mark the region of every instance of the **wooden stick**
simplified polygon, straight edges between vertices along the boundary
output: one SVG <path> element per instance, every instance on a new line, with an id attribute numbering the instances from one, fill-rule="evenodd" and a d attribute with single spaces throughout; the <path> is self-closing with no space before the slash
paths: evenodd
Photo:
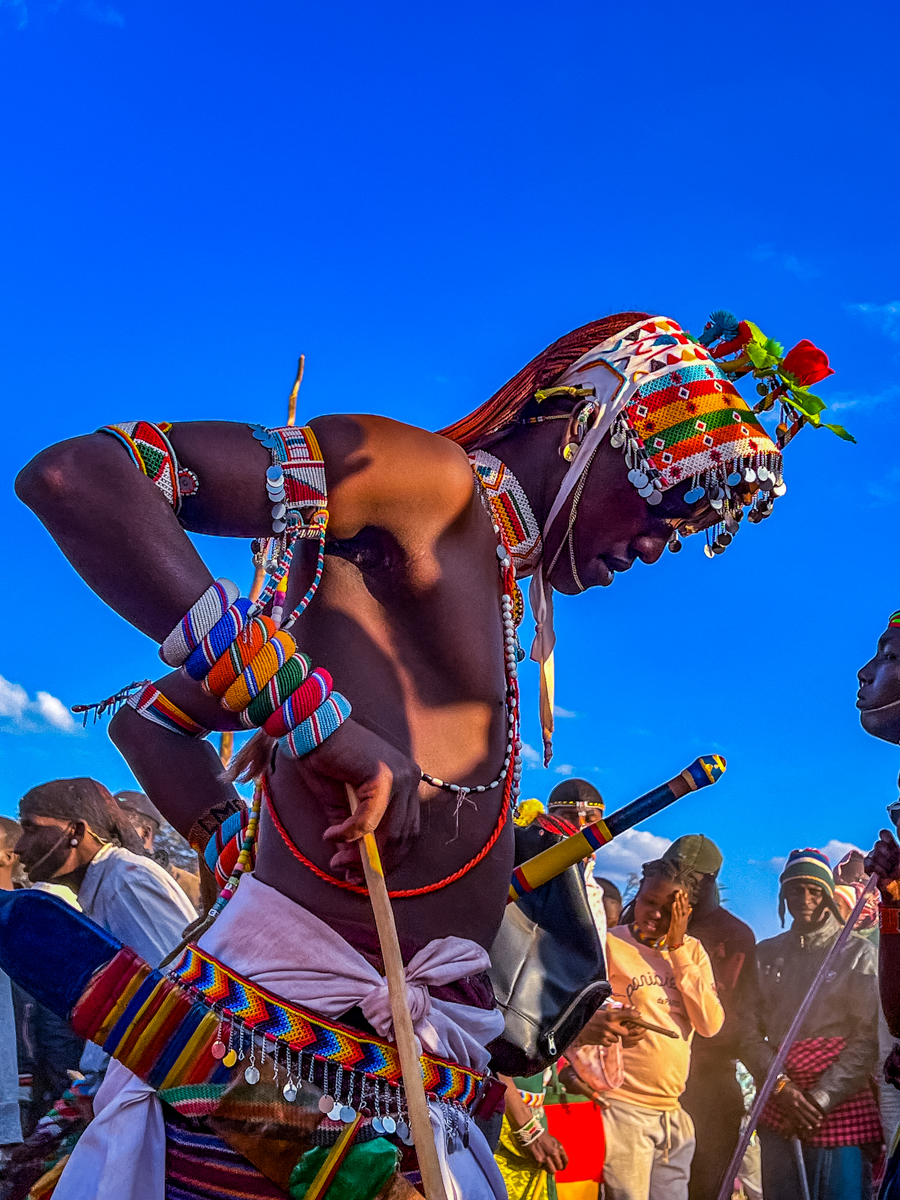
<path id="1" fill-rule="evenodd" d="M 303 378 L 305 363 L 305 355 L 301 354 L 299 359 L 297 372 L 291 393 L 288 402 L 288 407 L 287 426 L 294 426 L 296 419 L 296 406 L 299 389 Z"/>
<path id="2" fill-rule="evenodd" d="M 428 1109 L 415 1033 L 408 1004 L 406 978 L 392 909 L 377 845 L 373 834 L 366 834 L 361 843 L 361 856 L 384 963 L 394 1027 L 410 1120 L 426 1200 L 447 1200 Z M 346 784 L 351 812 L 355 812 L 359 802 L 354 789 Z"/>

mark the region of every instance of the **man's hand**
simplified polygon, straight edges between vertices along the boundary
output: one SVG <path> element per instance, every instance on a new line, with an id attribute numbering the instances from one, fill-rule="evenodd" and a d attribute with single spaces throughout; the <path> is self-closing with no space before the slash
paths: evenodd
<path id="1" fill-rule="evenodd" d="M 539 1138 L 528 1146 L 525 1151 L 533 1157 L 538 1165 L 551 1174 L 564 1170 L 568 1163 L 568 1157 L 560 1142 L 547 1132 L 543 1132 Z"/>
<path id="2" fill-rule="evenodd" d="M 575 1041 L 575 1045 L 594 1045 L 609 1046 L 620 1040 L 627 1046 L 635 1045 L 646 1036 L 646 1030 L 628 1022 L 628 1018 L 640 1018 L 639 1011 L 631 1007 L 598 1009 L 582 1029 Z"/>
<path id="3" fill-rule="evenodd" d="M 339 844 L 330 862 L 332 869 L 344 869 L 354 876 L 362 876 L 358 843 L 365 835 L 378 829 L 386 868 L 403 857 L 409 843 L 419 832 L 419 804 L 417 792 L 421 779 L 421 770 L 411 759 L 385 740 L 350 718 L 335 733 L 302 760 L 304 769 L 354 788 L 359 804 L 355 813 L 346 816 L 349 806 L 340 801 L 331 817 L 338 818 L 324 833 L 325 839 Z"/>
<path id="4" fill-rule="evenodd" d="M 598 1101 L 600 1093 L 591 1088 L 578 1074 L 570 1064 L 558 1071 L 558 1077 L 567 1093 L 585 1096 L 594 1101 Z"/>
<path id="5" fill-rule="evenodd" d="M 814 1132 L 824 1118 L 823 1112 L 806 1094 L 802 1089 L 792 1082 L 787 1082 L 774 1098 L 783 1115 L 789 1120 L 792 1135 L 803 1139 L 808 1137 Z"/>
<path id="6" fill-rule="evenodd" d="M 879 887 L 897 881 L 900 877 L 900 848 L 894 836 L 885 829 L 881 829 L 878 840 L 864 862 L 864 869 L 869 874 L 876 873 L 880 876 Z"/>
<path id="7" fill-rule="evenodd" d="M 687 931 L 688 924 L 692 910 L 686 891 L 679 891 L 675 896 L 672 906 L 672 912 L 666 940 L 668 950 L 678 948 L 683 944 Z"/>

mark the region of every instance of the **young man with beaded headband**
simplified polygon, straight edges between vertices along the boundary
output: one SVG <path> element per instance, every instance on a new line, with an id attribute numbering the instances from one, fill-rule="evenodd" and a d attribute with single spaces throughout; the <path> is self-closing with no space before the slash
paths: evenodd
<path id="1" fill-rule="evenodd" d="M 209 730 L 261 728 L 239 760 L 261 782 L 254 811 L 212 923 L 176 967 L 182 974 L 201 961 L 216 979 L 223 972 L 332 1021 L 362 1011 L 366 1037 L 391 1035 L 357 844 L 364 833 L 377 829 L 411 988 L 413 1014 L 426 1053 L 459 1065 L 432 1108 L 449 1194 L 471 1200 L 504 1194 L 492 1159 L 461 1098 L 489 1061 L 485 1047 L 503 1028 L 482 974 L 505 907 L 512 863 L 511 822 L 521 768 L 516 673 L 522 603 L 515 577 L 530 575 L 537 630 L 531 654 L 544 665 L 543 715 L 547 755 L 552 727 L 552 592 L 607 585 L 638 558 L 651 564 L 683 534 L 705 529 L 709 554 L 724 550 L 748 505 L 752 520 L 766 516 L 782 486 L 781 447 L 805 420 L 818 425 L 821 403 L 807 393 L 796 348 L 786 357 L 754 327 L 717 313 L 698 342 L 667 318 L 629 312 L 593 322 L 553 343 L 474 414 L 438 435 L 377 416 L 326 416 L 286 430 L 217 422 L 114 425 L 45 450 L 22 471 L 17 486 L 82 577 L 115 610 L 158 643 L 172 673 L 136 692 L 112 720 L 111 733 L 151 801 L 200 849 L 241 806 L 204 734 Z M 253 605 L 227 580 L 214 581 L 184 531 L 257 539 L 256 554 L 271 580 Z M 354 1095 L 369 1134 L 397 1129 L 374 1112 L 361 1081 L 325 1075 L 333 1105 L 317 1134 L 325 1145 L 340 1137 L 342 1100 Z M 751 371 L 766 392 L 757 408 L 782 403 L 784 416 L 774 441 L 731 383 Z M 152 1092 L 142 1108 L 129 1091 L 131 1119 L 163 1127 Z M 77 1154 L 62 1178 L 61 1200 L 79 1195 Z M 237 1029 L 239 1018 L 221 1002 L 223 1029 Z M 244 1154 L 273 1174 L 245 1137 Z M 359 808 L 348 813 L 346 784 L 358 793 Z M 813 369 L 828 361 L 812 347 Z M 162 1171 L 162 1143 L 150 1158 Z M 106 1196 L 102 1178 L 89 1194 Z"/>

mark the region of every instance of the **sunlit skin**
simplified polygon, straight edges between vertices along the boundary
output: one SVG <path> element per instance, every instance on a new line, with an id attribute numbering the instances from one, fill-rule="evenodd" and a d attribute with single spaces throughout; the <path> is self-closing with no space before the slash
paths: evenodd
<path id="1" fill-rule="evenodd" d="M 634 915 L 634 932 L 641 941 L 654 942 L 665 936 L 670 945 L 679 945 L 683 942 L 691 910 L 687 894 L 683 886 L 672 881 L 651 878 L 644 881 L 635 900 Z"/>
<path id="2" fill-rule="evenodd" d="M 456 820 L 454 798 L 421 782 L 421 769 L 470 786 L 495 780 L 507 741 L 497 543 L 464 450 L 441 436 L 381 417 L 341 414 L 311 420 L 326 462 L 330 515 L 326 567 L 319 592 L 292 632 L 315 665 L 327 668 L 353 705 L 353 717 L 320 747 L 300 761 L 277 754 L 270 784 L 273 801 L 294 844 L 321 869 L 359 880 L 358 838 L 376 826 L 392 889 L 416 889 L 455 872 L 484 846 L 497 821 L 502 790 L 485 793 Z M 201 487 L 176 517 L 157 487 L 134 467 L 122 445 L 102 433 L 74 439 L 42 452 L 18 477 L 18 494 L 38 514 L 74 567 L 108 605 L 159 643 L 213 580 L 185 531 L 246 539 L 268 535 L 272 520 L 263 482 L 271 457 L 244 424 L 199 422 L 175 424 L 168 434 L 181 464 L 197 473 Z M 716 515 L 683 502 L 684 483 L 652 509 L 628 482 L 624 455 L 604 440 L 589 470 L 575 527 L 575 569 L 584 586 L 603 585 L 637 561 L 656 562 L 677 528 L 701 527 Z M 210 805 L 233 796 L 212 745 L 177 736 L 122 708 L 109 728 L 145 793 L 183 835 Z M 394 903 L 400 934 L 417 945 L 452 933 L 491 946 L 504 910 L 512 857 L 512 830 L 510 824 L 475 870 L 441 890 Z M 560 449 L 579 434 L 576 409 L 568 419 L 526 428 L 519 425 L 492 438 L 489 449 L 514 469 L 542 526 L 568 466 Z M 264 813 L 260 825 L 256 876 L 330 922 L 372 923 L 368 898 L 332 887 L 298 864 Z M 157 682 L 164 694 L 207 729 L 235 728 L 237 720 L 190 678 L 178 671 Z M 309 585 L 315 554 L 300 546 L 290 578 L 287 607 L 295 605 Z M 555 588 L 578 591 L 567 553 L 551 575 Z M 547 543 L 564 538 L 570 511 L 565 505 Z M 345 783 L 354 785 L 362 802 L 356 816 L 349 816 Z"/>
<path id="3" fill-rule="evenodd" d="M 858 672 L 859 685 L 857 703 L 863 729 L 874 736 L 895 744 L 900 743 L 900 627 L 889 627 L 880 638 L 875 656 Z"/>

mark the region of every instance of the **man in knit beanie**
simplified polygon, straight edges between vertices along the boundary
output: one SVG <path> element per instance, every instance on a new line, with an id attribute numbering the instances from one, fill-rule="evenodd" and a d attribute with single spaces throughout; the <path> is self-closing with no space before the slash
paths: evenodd
<path id="1" fill-rule="evenodd" d="M 790 1051 L 758 1127 L 762 1156 L 763 1190 L 766 1200 L 793 1200 L 804 1194 L 793 1139 L 799 1139 L 811 1200 L 862 1200 L 870 1195 L 871 1165 L 881 1148 L 881 1121 L 871 1085 L 878 1050 L 876 952 L 871 943 L 858 933 L 851 933 L 818 993 Z M 755 1040 L 744 1048 L 743 1059 L 761 1087 L 777 1049 L 842 927 L 834 895 L 835 883 L 827 857 L 815 848 L 792 850 L 780 878 L 779 910 L 783 923 L 786 910 L 793 919 L 789 930 L 759 944 L 760 991 L 759 1030 L 768 1041 Z"/>

